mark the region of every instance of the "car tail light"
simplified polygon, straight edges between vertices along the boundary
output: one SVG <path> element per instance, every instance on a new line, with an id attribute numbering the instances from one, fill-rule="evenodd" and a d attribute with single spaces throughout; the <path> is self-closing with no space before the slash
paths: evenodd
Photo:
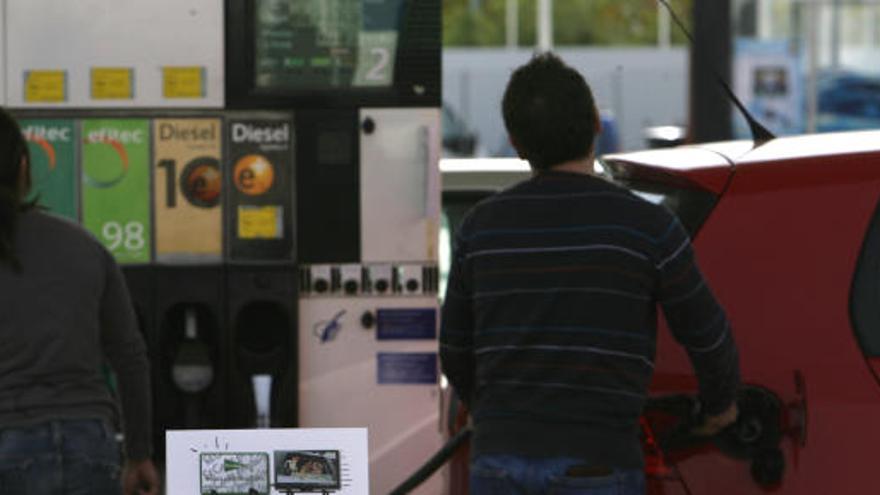
<path id="1" fill-rule="evenodd" d="M 642 443 L 645 461 L 645 473 L 648 478 L 676 478 L 678 477 L 667 463 L 663 452 L 659 444 L 656 436 L 645 418 L 640 418 L 640 423 L 642 438 Z"/>

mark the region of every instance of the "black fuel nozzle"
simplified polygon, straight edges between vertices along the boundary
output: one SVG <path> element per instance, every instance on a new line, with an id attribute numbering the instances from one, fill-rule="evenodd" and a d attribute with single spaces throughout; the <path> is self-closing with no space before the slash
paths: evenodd
<path id="1" fill-rule="evenodd" d="M 671 457 L 683 458 L 694 452 L 713 446 L 729 457 L 750 462 L 752 476 L 755 482 L 763 487 L 771 487 L 781 482 L 785 468 L 785 459 L 779 446 L 783 437 L 782 404 L 776 395 L 763 387 L 749 386 L 740 390 L 737 395 L 738 416 L 737 421 L 711 436 L 696 434 L 695 429 L 704 423 L 706 418 L 696 397 L 689 395 L 678 395 L 650 398 L 645 408 L 646 418 L 656 436 L 658 445 L 663 453 Z"/>

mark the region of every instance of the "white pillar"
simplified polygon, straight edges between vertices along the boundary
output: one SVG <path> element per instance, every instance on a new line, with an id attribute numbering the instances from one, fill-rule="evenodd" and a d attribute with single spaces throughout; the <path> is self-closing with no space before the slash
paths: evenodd
<path id="1" fill-rule="evenodd" d="M 658 21 L 658 47 L 664 49 L 671 47 L 671 19 L 669 11 L 660 3 L 658 1 L 658 13 L 657 17 Z"/>
<path id="2" fill-rule="evenodd" d="M 774 0 L 757 0 L 757 20 L 757 35 L 758 39 L 770 39 L 773 35 L 773 4 Z"/>
<path id="3" fill-rule="evenodd" d="M 842 6 L 840 0 L 833 0 L 831 6 L 831 26 L 830 35 L 831 39 L 830 44 L 831 68 L 837 70 L 840 66 L 840 60 L 842 44 L 841 43 L 841 14 L 840 10 Z"/>
<path id="4" fill-rule="evenodd" d="M 518 0 L 507 0 L 506 5 L 506 46 L 510 49 L 515 49 L 518 45 L 518 32 L 519 28 L 518 7 Z"/>
<path id="5" fill-rule="evenodd" d="M 553 7 L 553 0 L 538 0 L 537 7 L 538 11 L 536 16 L 537 22 L 537 49 L 542 52 L 553 50 L 553 21 L 552 17 Z"/>
<path id="6" fill-rule="evenodd" d="M 817 82 L 819 59 L 819 31 L 820 27 L 819 6 L 816 2 L 808 2 L 806 6 L 808 13 L 808 19 L 807 24 L 809 27 L 807 31 L 808 41 L 808 66 L 806 90 L 807 108 L 807 133 L 812 133 L 816 132 L 817 126 L 818 102 L 818 91 Z"/>

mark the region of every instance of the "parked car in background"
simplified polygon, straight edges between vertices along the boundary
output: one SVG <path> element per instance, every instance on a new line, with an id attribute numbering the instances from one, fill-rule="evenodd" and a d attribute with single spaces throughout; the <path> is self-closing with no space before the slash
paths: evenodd
<path id="1" fill-rule="evenodd" d="M 448 104 L 443 104 L 442 109 L 442 144 L 444 157 L 455 158 L 482 156 L 486 154 L 482 152 L 478 136 L 472 131 L 465 121 Z"/>
<path id="2" fill-rule="evenodd" d="M 833 131 L 880 128 L 880 77 L 876 76 L 851 72 L 839 72 L 835 71 L 822 74 L 818 82 L 818 114 L 817 125 L 819 131 Z"/>

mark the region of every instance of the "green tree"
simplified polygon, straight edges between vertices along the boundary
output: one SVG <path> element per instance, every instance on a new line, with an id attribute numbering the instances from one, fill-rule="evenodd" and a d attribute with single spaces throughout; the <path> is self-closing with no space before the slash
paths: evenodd
<path id="1" fill-rule="evenodd" d="M 562 46 L 595 45 L 651 45 L 656 43 L 658 24 L 658 0 L 555 0 L 553 13 L 554 33 L 554 44 Z M 473 11 L 471 0 L 444 0 L 444 44 L 448 46 L 498 46 L 505 44 L 506 14 L 506 0 L 481 0 Z M 537 0 L 518 0 L 519 27 L 518 36 L 520 46 L 534 46 L 536 37 L 535 17 Z M 693 0 L 670 0 L 670 4 L 685 22 L 689 22 Z M 682 43 L 686 38 L 673 26 L 673 42 Z"/>

